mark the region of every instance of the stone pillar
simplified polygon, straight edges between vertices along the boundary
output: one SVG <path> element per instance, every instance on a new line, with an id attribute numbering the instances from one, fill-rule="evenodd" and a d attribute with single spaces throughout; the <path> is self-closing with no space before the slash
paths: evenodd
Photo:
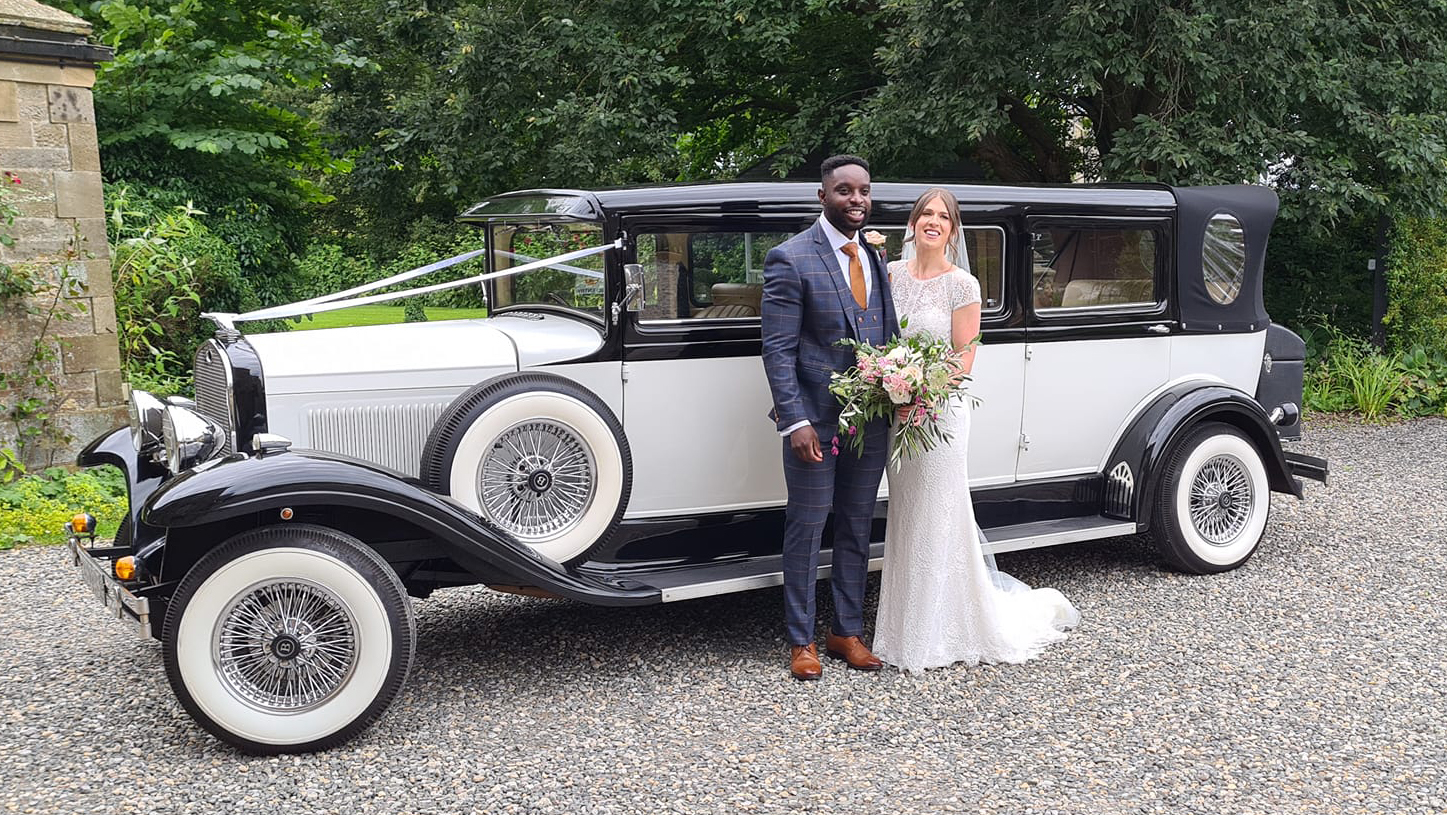
<path id="1" fill-rule="evenodd" d="M 0 305 L 7 313 L 0 320 L 0 370 L 22 371 L 38 336 L 51 358 L 43 367 L 57 387 L 32 390 L 33 397 L 44 398 L 61 437 L 25 446 L 29 466 L 73 462 L 75 452 L 97 434 L 126 420 L 92 90 L 97 63 L 111 59 L 112 50 L 90 43 L 88 22 L 32 0 L 0 0 L 0 183 L 4 183 L 6 202 L 18 212 L 7 230 L 14 244 L 0 247 L 0 263 L 31 273 L 50 290 L 31 300 L 45 310 L 65 276 L 79 284 L 63 290 L 57 313 L 71 314 L 69 320 L 52 320 L 44 330 L 39 318 L 15 319 L 24 313 L 13 304 Z M 0 417 L 0 447 L 16 448 L 16 427 L 5 417 Z M 14 390 L 0 395 L 6 405 L 14 404 Z"/>

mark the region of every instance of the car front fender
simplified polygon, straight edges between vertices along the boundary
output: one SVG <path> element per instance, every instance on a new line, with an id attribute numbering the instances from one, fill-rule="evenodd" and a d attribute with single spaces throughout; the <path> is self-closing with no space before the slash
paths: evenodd
<path id="1" fill-rule="evenodd" d="M 505 573 L 522 585 L 539 587 L 568 598 L 601 605 L 637 605 L 661 602 L 660 591 L 621 579 L 578 573 L 543 557 L 445 497 L 432 493 L 399 473 L 363 462 L 318 451 L 289 451 L 252 457 L 236 455 L 210 462 L 177 477 L 156 490 L 140 514 L 148 526 L 169 529 L 199 526 L 262 513 L 279 513 L 283 508 L 352 508 L 385 514 L 410 524 L 436 539 L 460 566 L 479 575 Z"/>
<path id="2" fill-rule="evenodd" d="M 77 467 L 92 467 L 111 464 L 121 470 L 126 479 L 129 501 L 128 514 L 130 521 L 130 539 L 119 543 L 126 545 L 145 545 L 153 536 L 137 524 L 139 511 L 150 495 L 159 488 L 168 474 L 165 467 L 139 455 L 131 440 L 130 426 L 121 426 L 94 439 L 81 450 L 76 459 Z"/>

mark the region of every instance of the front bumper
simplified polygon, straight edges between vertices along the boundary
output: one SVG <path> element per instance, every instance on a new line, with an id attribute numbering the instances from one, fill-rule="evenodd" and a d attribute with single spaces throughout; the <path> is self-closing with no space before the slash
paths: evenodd
<path id="1" fill-rule="evenodd" d="M 67 545 L 72 562 L 80 572 L 84 582 L 108 610 L 117 618 L 129 623 L 143 639 L 152 636 L 150 604 L 147 598 L 136 595 L 114 576 L 111 565 L 113 558 L 131 554 L 131 547 L 99 547 L 82 545 L 80 539 L 71 536 Z"/>

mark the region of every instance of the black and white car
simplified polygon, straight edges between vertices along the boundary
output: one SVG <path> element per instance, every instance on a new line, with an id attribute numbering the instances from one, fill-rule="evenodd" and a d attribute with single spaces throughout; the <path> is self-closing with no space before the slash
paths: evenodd
<path id="1" fill-rule="evenodd" d="M 75 564 L 111 610 L 161 643 L 167 676 L 185 709 L 208 731 L 251 752 L 322 750 L 352 737 L 378 717 L 403 686 L 415 651 L 412 599 L 465 583 L 603 605 L 664 603 L 779 584 L 784 495 L 781 453 L 760 358 L 759 311 L 764 253 L 817 218 L 816 184 L 782 182 L 508 193 L 480 202 L 459 217 L 487 232 L 482 272 L 457 284 L 485 286 L 487 318 L 247 335 L 236 323 L 391 298 L 361 289 L 249 315 L 215 315 L 219 330 L 195 354 L 195 401 L 132 393 L 132 424 L 92 441 L 78 463 L 118 465 L 128 476 L 131 511 L 114 546 L 71 544 Z M 1281 440 L 1299 437 L 1304 344 L 1263 310 L 1262 260 L 1278 204 L 1274 192 L 1257 186 L 955 186 L 971 267 L 982 284 L 982 340 L 974 370 L 978 407 L 969 449 L 976 513 L 994 553 L 1151 532 L 1166 563 L 1192 573 L 1232 570 L 1251 557 L 1265 532 L 1272 491 L 1302 496 L 1302 477 L 1325 481 L 1326 461 L 1282 451 Z M 873 224 L 897 251 L 908 209 L 924 185 L 875 184 Z M 882 486 L 874 530 L 874 566 L 881 561 L 887 485 Z"/>

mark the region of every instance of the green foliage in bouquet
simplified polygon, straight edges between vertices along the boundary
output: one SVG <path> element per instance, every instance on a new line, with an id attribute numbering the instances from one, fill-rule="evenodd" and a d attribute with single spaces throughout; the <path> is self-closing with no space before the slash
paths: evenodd
<path id="1" fill-rule="evenodd" d="M 837 344 L 855 351 L 856 365 L 847 371 L 831 375 L 830 392 L 838 398 L 842 407 L 832 451 L 837 456 L 841 440 L 852 448 L 857 455 L 863 455 L 863 426 L 873 420 L 897 418 L 901 410 L 906 411 L 903 419 L 895 423 L 891 436 L 889 463 L 896 470 L 902 458 L 914 458 L 951 439 L 942 420 L 952 408 L 949 398 L 964 389 L 971 378 L 961 370 L 961 356 L 949 342 L 923 332 L 909 337 L 896 337 L 881 347 L 848 339 L 842 340 Z"/>

